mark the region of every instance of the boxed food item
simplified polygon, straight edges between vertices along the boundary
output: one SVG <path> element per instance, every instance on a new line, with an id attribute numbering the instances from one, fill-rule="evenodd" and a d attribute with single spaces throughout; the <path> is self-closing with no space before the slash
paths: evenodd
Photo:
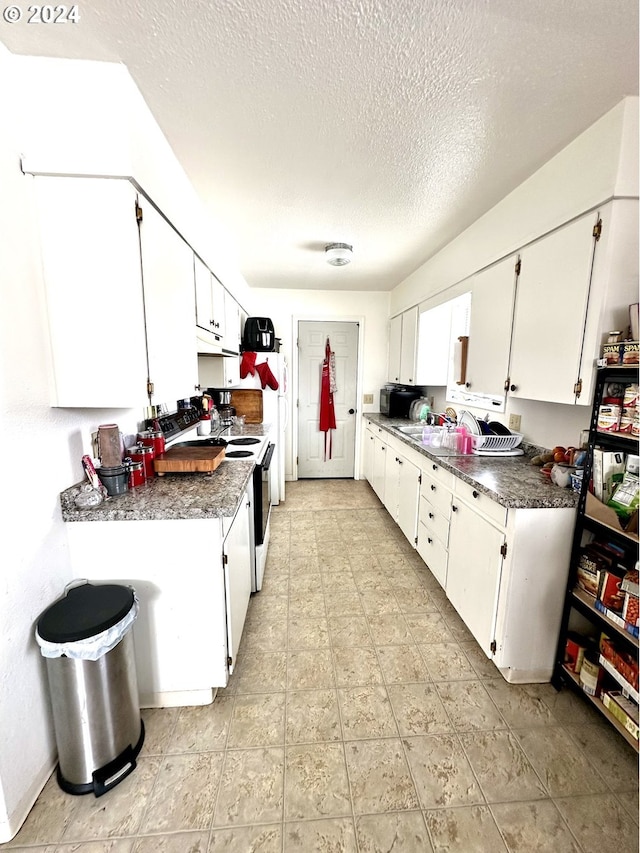
<path id="1" fill-rule="evenodd" d="M 589 549 L 585 547 L 580 556 L 578 562 L 576 576 L 576 585 L 590 595 L 596 597 L 598 589 L 599 572 L 602 565 L 595 555 L 590 554 Z"/>
<path id="2" fill-rule="evenodd" d="M 604 570 L 600 574 L 597 598 L 607 609 L 620 616 L 623 610 L 625 593 L 620 588 L 622 578 Z"/>
<path id="3" fill-rule="evenodd" d="M 636 567 L 625 572 L 621 584 L 621 590 L 637 597 L 640 593 L 640 582 L 639 584 L 640 576 L 639 569 Z"/>
<path id="4" fill-rule="evenodd" d="M 593 491 L 597 499 L 606 503 L 613 493 L 615 486 L 623 480 L 625 469 L 625 455 L 617 451 L 606 451 L 599 447 L 594 447 L 593 454 L 593 470 L 592 474 L 593 484 Z"/>
<path id="5" fill-rule="evenodd" d="M 639 341 L 626 341 L 622 343 L 621 363 L 627 365 L 634 365 L 639 363 Z"/>
<path id="6" fill-rule="evenodd" d="M 610 673 L 619 676 L 618 680 L 622 679 L 621 684 L 624 689 L 624 681 L 636 694 L 638 689 L 638 662 L 635 657 L 618 645 L 609 637 L 604 632 L 601 636 L 599 645 L 600 655 L 600 661 Z M 610 665 L 606 667 L 606 662 Z"/>
<path id="7" fill-rule="evenodd" d="M 574 673 L 579 674 L 583 664 L 584 656 L 587 647 L 588 639 L 574 632 L 570 632 L 567 637 L 565 646 L 564 659 L 565 666 Z"/>
<path id="8" fill-rule="evenodd" d="M 639 600 L 638 596 L 629 593 L 625 593 L 625 599 L 622 612 L 622 617 L 627 625 L 637 629 L 640 623 L 640 615 Z"/>
<path id="9" fill-rule="evenodd" d="M 640 728 L 639 723 L 638 705 L 628 698 L 623 695 L 621 691 L 606 691 L 602 693 L 602 701 L 605 706 L 610 712 L 625 728 L 637 741 L 639 737 Z"/>

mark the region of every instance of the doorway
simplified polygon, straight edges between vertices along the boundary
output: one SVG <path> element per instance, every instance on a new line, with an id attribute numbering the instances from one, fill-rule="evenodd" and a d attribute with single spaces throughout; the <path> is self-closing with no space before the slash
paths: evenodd
<path id="1" fill-rule="evenodd" d="M 356 415 L 359 332 L 359 322 L 335 321 L 298 321 L 298 478 L 353 478 L 355 473 Z M 334 394 L 336 429 L 330 432 L 326 442 L 326 458 L 325 453 L 325 433 L 319 430 L 320 407 L 321 373 L 327 339 L 335 356 L 337 389 Z"/>

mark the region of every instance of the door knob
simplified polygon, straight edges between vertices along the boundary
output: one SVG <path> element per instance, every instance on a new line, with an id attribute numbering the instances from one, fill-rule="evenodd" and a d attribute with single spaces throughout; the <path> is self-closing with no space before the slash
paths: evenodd
<path id="1" fill-rule="evenodd" d="M 351 407 L 348 411 L 349 414 L 354 414 L 355 412 L 356 411 L 352 408 Z"/>

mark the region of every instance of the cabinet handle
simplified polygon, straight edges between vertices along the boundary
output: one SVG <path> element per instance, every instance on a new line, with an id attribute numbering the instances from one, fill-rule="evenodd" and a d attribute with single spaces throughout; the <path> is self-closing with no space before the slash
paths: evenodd
<path id="1" fill-rule="evenodd" d="M 457 512 L 458 508 L 456 505 L 452 505 L 452 510 L 453 512 Z"/>
<path id="2" fill-rule="evenodd" d="M 438 470 L 438 466 L 435 464 L 433 464 L 432 467 L 433 470 L 436 471 Z"/>
<path id="3" fill-rule="evenodd" d="M 432 544 L 433 541 L 432 538 L 428 537 L 427 540 L 429 544 Z"/>
<path id="4" fill-rule="evenodd" d="M 471 387 L 471 384 L 468 380 L 465 384 L 466 389 Z"/>
<path id="5" fill-rule="evenodd" d="M 399 459 L 397 460 L 399 465 L 402 465 L 403 464 L 403 460 Z"/>
<path id="6" fill-rule="evenodd" d="M 473 490 L 472 494 L 473 498 L 478 498 L 480 496 L 478 492 L 475 490 Z"/>
<path id="7" fill-rule="evenodd" d="M 430 512 L 429 511 L 428 516 L 431 520 L 432 519 L 434 518 L 434 514 Z"/>
<path id="8" fill-rule="evenodd" d="M 511 391 L 515 391 L 517 390 L 517 386 L 514 384 L 512 384 L 509 386 Z"/>
<path id="9" fill-rule="evenodd" d="M 435 491 L 436 490 L 436 486 L 432 484 L 430 487 L 431 491 Z"/>

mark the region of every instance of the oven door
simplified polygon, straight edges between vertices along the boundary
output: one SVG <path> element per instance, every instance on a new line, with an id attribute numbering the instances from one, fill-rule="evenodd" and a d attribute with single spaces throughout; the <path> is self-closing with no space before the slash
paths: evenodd
<path id="1" fill-rule="evenodd" d="M 254 494 L 255 526 L 255 545 L 259 546 L 264 543 L 271 509 L 271 484 L 269 470 L 276 445 L 269 443 L 263 458 L 256 466 L 254 470 Z"/>

